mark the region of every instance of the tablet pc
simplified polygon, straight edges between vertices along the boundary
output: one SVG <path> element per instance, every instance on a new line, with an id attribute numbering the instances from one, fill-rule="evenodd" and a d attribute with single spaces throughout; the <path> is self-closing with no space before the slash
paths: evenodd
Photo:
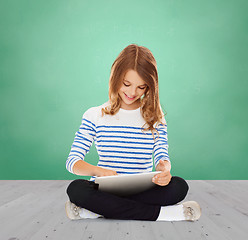
<path id="1" fill-rule="evenodd" d="M 151 172 L 132 174 L 122 174 L 109 176 L 97 177 L 95 179 L 95 183 L 99 183 L 99 190 L 110 193 L 120 196 L 126 196 L 139 193 L 141 192 L 149 189 L 156 185 L 156 184 L 152 182 L 152 180 L 153 176 L 161 172 L 162 171 L 153 171 L 155 172 Z"/>

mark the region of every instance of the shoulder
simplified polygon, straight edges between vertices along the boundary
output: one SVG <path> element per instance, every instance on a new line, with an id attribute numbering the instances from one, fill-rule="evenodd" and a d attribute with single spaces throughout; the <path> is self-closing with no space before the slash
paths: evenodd
<path id="1" fill-rule="evenodd" d="M 96 121 L 101 115 L 101 109 L 109 104 L 107 103 L 109 102 L 106 102 L 98 106 L 94 106 L 89 108 L 84 112 L 83 117 L 84 118 L 93 122 L 97 122 Z"/>
<path id="2" fill-rule="evenodd" d="M 160 120 L 160 122 L 156 122 L 153 126 L 155 128 L 160 129 L 167 128 L 167 123 L 164 117 L 164 115 Z"/>
<path id="3" fill-rule="evenodd" d="M 161 122 L 165 125 L 167 126 L 167 123 L 164 116 L 163 115 L 162 120 Z"/>

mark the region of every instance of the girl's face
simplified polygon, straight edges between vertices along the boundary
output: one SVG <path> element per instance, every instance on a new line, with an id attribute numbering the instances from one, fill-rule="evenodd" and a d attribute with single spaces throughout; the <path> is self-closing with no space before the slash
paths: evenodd
<path id="1" fill-rule="evenodd" d="M 123 81 L 122 79 L 122 84 L 118 92 L 121 98 L 121 108 L 128 110 L 132 110 L 137 109 L 140 105 L 140 97 L 144 94 L 147 87 L 147 85 L 140 77 L 137 72 L 133 70 L 129 70 L 124 77 Z"/>

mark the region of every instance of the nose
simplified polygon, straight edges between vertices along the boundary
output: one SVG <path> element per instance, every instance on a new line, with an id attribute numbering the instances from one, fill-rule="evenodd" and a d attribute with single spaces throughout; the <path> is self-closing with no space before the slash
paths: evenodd
<path id="1" fill-rule="evenodd" d="M 130 92 L 131 97 L 135 97 L 136 95 L 136 88 L 132 88 Z"/>

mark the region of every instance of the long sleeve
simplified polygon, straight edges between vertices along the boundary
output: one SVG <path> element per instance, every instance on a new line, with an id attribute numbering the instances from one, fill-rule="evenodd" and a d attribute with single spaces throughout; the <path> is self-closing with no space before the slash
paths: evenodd
<path id="1" fill-rule="evenodd" d="M 81 123 L 79 130 L 75 133 L 75 137 L 68 157 L 66 163 L 66 168 L 69 172 L 73 173 L 73 167 L 76 162 L 80 160 L 84 160 L 85 156 L 89 151 L 95 138 L 96 134 L 96 126 L 94 122 L 94 113 L 93 108 L 89 108 L 83 115 Z"/>
<path id="2" fill-rule="evenodd" d="M 161 123 L 156 129 L 158 130 L 159 134 L 159 138 L 157 137 L 158 135 L 156 132 L 156 141 L 155 141 L 153 150 L 154 156 L 154 162 L 155 168 L 159 162 L 159 160 L 166 160 L 170 162 L 170 160 L 168 152 L 168 146 L 167 129 L 167 125 L 164 119 L 165 126 L 164 127 Z"/>

